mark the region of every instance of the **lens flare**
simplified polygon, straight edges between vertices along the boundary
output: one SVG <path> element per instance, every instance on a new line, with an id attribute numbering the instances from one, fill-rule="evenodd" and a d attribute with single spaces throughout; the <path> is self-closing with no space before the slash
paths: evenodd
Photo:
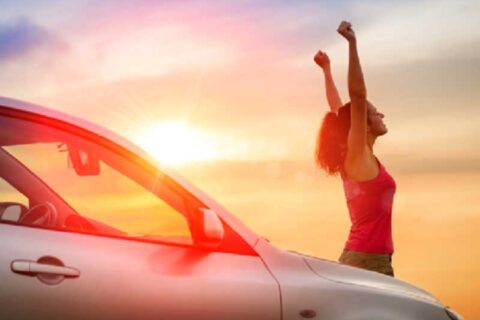
<path id="1" fill-rule="evenodd" d="M 174 166 L 182 165 L 196 161 L 211 160 L 218 157 L 218 148 L 213 136 L 204 131 L 195 129 L 184 123 L 180 122 L 162 122 L 149 127 L 141 132 L 136 141 L 144 149 L 161 162 Z"/>

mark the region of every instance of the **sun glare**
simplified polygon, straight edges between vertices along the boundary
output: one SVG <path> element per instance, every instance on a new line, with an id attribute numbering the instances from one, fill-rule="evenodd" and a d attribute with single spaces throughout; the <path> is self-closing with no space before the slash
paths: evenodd
<path id="1" fill-rule="evenodd" d="M 210 160 L 217 157 L 217 148 L 213 137 L 202 130 L 197 130 L 181 122 L 163 122 L 152 126 L 143 131 L 137 140 L 138 144 L 161 162 L 171 165 L 180 165 L 201 160 Z"/>

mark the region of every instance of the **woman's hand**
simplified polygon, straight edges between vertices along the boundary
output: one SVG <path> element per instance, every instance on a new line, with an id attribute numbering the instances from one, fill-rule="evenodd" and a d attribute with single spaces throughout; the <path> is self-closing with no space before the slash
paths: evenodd
<path id="1" fill-rule="evenodd" d="M 314 57 L 314 59 L 315 63 L 323 69 L 330 67 L 330 60 L 327 54 L 321 50 L 320 49 Z"/>
<path id="2" fill-rule="evenodd" d="M 337 29 L 338 34 L 339 33 L 346 39 L 350 42 L 355 41 L 356 39 L 354 31 L 353 31 L 351 23 L 350 23 L 346 21 L 342 21 Z"/>

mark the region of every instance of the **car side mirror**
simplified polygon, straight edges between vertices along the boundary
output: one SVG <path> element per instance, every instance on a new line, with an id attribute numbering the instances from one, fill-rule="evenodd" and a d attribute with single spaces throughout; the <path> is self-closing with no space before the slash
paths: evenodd
<path id="1" fill-rule="evenodd" d="M 1 220 L 14 222 L 18 222 L 23 213 L 25 213 L 29 209 L 23 205 L 24 204 L 13 202 L 2 202 L 4 203 L 0 203 L 0 214 Z"/>
<path id="2" fill-rule="evenodd" d="M 199 244 L 206 247 L 211 248 L 216 248 L 220 246 L 223 241 L 224 237 L 224 230 L 223 225 L 221 221 L 216 212 L 210 209 L 200 208 L 200 212 L 201 212 L 203 216 L 201 221 L 203 221 L 202 230 L 203 237 Z"/>
<path id="3" fill-rule="evenodd" d="M 70 163 L 72 164 L 75 171 L 79 176 L 92 176 L 99 175 L 100 171 L 100 164 L 99 159 L 92 155 L 82 150 L 76 148 L 71 145 L 68 145 L 68 155 Z"/>

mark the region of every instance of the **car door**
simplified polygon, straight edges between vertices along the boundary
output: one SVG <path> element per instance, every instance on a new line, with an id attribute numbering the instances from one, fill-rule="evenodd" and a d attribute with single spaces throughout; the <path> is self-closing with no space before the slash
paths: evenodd
<path id="1" fill-rule="evenodd" d="M 277 286 L 258 257 L 228 253 L 211 252 L 197 249 L 80 234 L 7 224 L 0 224 L 0 276 L 2 283 L 0 294 L 0 318 L 5 319 L 154 319 L 279 319 L 280 306 Z M 48 257 L 61 262 L 65 267 L 42 277 L 41 261 Z M 12 268 L 16 262 L 28 262 L 32 271 L 23 273 Z M 76 275 L 70 276 L 72 270 L 77 271 Z"/>
<path id="2" fill-rule="evenodd" d="M 92 134 L 84 135 L 81 129 L 64 123 L 38 121 L 29 114 L 28 122 L 20 112 L 4 117 L 0 112 L 0 147 L 0 175 L 4 184 L 15 190 L 6 192 L 0 187 L 0 201 L 6 203 L 15 202 L 14 192 L 29 200 L 18 220 L 0 214 L 0 319 L 88 319 L 280 319 L 280 295 L 278 286 L 258 255 L 224 222 L 225 238 L 222 244 L 214 248 L 196 244 L 196 212 L 201 203 L 168 177 L 142 168 L 142 161 L 127 152 L 122 153 L 107 144 L 103 138 Z M 82 150 L 85 161 L 76 167 L 68 169 L 66 160 L 72 161 L 72 145 Z"/>

